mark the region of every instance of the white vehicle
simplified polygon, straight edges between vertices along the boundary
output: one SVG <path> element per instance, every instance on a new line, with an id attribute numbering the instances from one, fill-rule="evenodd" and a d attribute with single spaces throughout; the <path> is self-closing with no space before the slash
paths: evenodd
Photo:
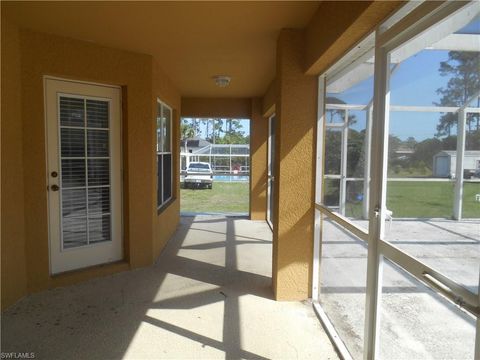
<path id="1" fill-rule="evenodd" d="M 204 187 L 212 189 L 213 181 L 213 172 L 210 164 L 205 162 L 191 162 L 186 170 L 186 174 L 184 180 L 184 184 L 185 188 L 196 188 Z"/>

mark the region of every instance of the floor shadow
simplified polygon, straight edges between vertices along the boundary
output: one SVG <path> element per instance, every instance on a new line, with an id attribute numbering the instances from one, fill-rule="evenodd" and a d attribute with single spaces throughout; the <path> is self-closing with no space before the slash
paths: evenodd
<path id="1" fill-rule="evenodd" d="M 454 231 L 445 227 L 439 225 L 430 221 L 425 221 L 425 223 L 442 230 L 443 231 L 459 236 L 463 238 L 471 240 L 477 243 L 480 243 L 480 239 L 471 237 L 466 235 L 459 232 Z M 480 232 L 480 225 L 479 227 L 479 234 Z"/>
<path id="2" fill-rule="evenodd" d="M 157 327 L 175 336 L 187 338 L 199 344 L 199 349 L 207 346 L 223 352 L 226 358 L 265 359 L 259 355 L 242 349 L 240 319 L 240 297 L 247 294 L 269 299 L 273 298 L 271 287 L 271 277 L 239 269 L 238 262 L 238 246 L 243 245 L 255 246 L 268 244 L 268 240 L 252 238 L 256 241 L 241 240 L 248 237 L 236 235 L 235 218 L 202 218 L 184 217 L 176 234 L 169 242 L 153 266 L 94 280 L 81 284 L 31 295 L 20 301 L 4 313 L 2 319 L 2 352 L 34 352 L 37 359 L 64 359 L 68 358 L 95 359 L 113 359 L 126 357 L 142 357 L 141 354 L 132 354 L 130 348 L 142 324 Z M 217 340 L 185 328 L 174 321 L 157 318 L 151 313 L 162 309 L 181 310 L 195 309 L 213 304 L 223 304 L 223 323 L 214 325 L 222 329 L 222 341 Z M 225 226 L 225 233 L 215 230 L 202 236 L 215 237 L 212 243 L 183 245 L 193 230 L 199 236 L 199 229 L 191 230 L 199 225 L 215 224 Z M 209 262 L 204 258 L 205 251 L 217 252 L 224 247 L 224 266 Z M 152 342 L 152 351 L 162 351 L 149 354 L 149 348 L 143 351 L 150 356 L 169 358 L 169 346 L 157 350 Z M 196 251 L 204 261 L 178 254 L 186 249 Z M 271 262 L 270 258 L 257 260 Z M 218 240 L 222 235 L 224 240 Z"/>

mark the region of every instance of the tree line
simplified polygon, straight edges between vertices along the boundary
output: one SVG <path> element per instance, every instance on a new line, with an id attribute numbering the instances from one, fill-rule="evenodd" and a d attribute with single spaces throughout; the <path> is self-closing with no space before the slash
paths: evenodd
<path id="1" fill-rule="evenodd" d="M 457 136 L 454 132 L 458 123 L 458 113 L 445 113 L 440 116 L 435 135 L 433 137 L 418 141 L 413 136 L 403 140 L 394 135 L 390 134 L 389 139 L 388 171 L 390 176 L 431 176 L 433 172 L 433 156 L 443 150 L 457 150 Z M 432 104 L 439 106 L 460 107 L 465 105 L 473 107 L 480 107 L 479 91 L 480 87 L 480 58 L 479 53 L 451 51 L 448 54 L 448 60 L 441 62 L 438 71 L 441 76 L 450 76 L 446 86 L 437 89 L 436 93 L 440 96 L 440 100 Z M 358 131 L 350 128 L 348 134 L 347 167 L 347 177 L 363 177 L 364 165 L 365 130 Z M 339 174 L 341 158 L 341 130 L 327 130 L 326 137 L 325 174 Z M 466 150 L 480 150 L 480 114 L 468 113 L 466 121 Z M 344 110 L 330 110 L 327 114 L 327 122 L 343 122 Z M 348 119 L 349 127 L 357 122 L 355 115 L 350 115 Z M 345 103 L 337 98 L 327 98 L 327 103 Z"/>
<path id="2" fill-rule="evenodd" d="M 201 126 L 203 126 L 205 130 L 205 140 L 206 140 L 213 144 L 249 144 L 250 140 L 250 136 L 245 134 L 241 120 L 237 119 L 225 119 L 217 118 L 211 119 L 191 118 L 193 119 L 183 118 L 180 125 L 181 139 L 183 140 L 201 135 Z"/>

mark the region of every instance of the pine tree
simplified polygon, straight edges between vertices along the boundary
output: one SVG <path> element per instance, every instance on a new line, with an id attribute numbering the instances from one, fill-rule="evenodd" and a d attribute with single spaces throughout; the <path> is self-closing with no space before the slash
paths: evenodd
<path id="1" fill-rule="evenodd" d="M 441 95 L 440 102 L 434 104 L 438 106 L 448 106 L 459 107 L 465 105 L 468 100 L 480 89 L 480 55 L 476 52 L 468 52 L 450 51 L 448 54 L 448 60 L 440 63 L 439 72 L 441 76 L 451 76 L 446 87 L 437 89 L 437 94 Z M 439 123 L 437 126 L 437 136 L 450 136 L 458 121 L 458 113 L 446 113 L 440 117 Z M 475 126 L 476 131 L 480 130 L 479 123 L 479 114 L 468 114 L 467 119 L 468 132 L 472 132 L 472 126 Z"/>

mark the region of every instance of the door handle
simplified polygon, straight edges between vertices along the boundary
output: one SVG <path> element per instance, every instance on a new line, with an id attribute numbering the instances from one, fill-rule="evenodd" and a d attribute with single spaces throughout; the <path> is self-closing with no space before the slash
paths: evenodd
<path id="1" fill-rule="evenodd" d="M 51 185 L 50 188 L 52 191 L 57 191 L 59 190 L 59 186 L 55 184 L 53 185 Z"/>

